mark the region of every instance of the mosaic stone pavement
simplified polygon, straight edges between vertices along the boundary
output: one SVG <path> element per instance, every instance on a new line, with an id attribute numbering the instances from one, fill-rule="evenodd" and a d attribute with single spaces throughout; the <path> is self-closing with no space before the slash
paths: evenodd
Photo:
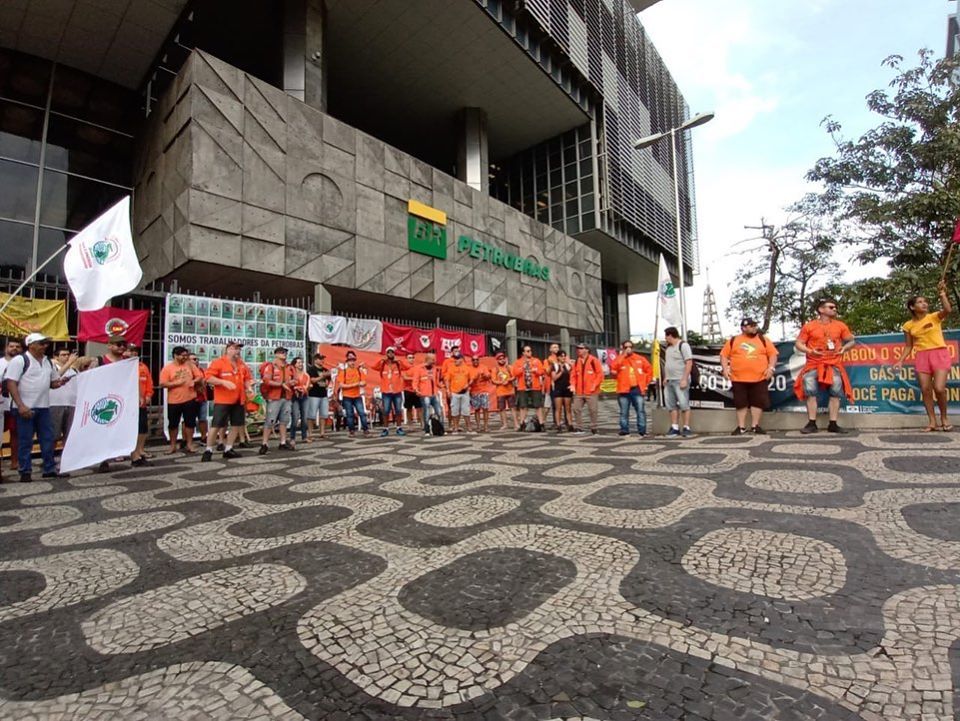
<path id="1" fill-rule="evenodd" d="M 960 684 L 960 434 L 865 433 L 849 436 L 704 437 L 682 440 L 510 434 L 348 440 L 344 435 L 297 451 L 201 464 L 195 458 L 159 459 L 149 468 L 0 487 L 0 719 L 538 719 L 685 719 L 902 719 L 928 721 L 960 718 L 955 690 Z"/>

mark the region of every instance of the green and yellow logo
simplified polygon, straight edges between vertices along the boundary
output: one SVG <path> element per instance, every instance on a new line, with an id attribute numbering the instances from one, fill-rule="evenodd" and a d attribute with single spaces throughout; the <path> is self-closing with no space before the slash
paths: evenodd
<path id="1" fill-rule="evenodd" d="M 447 239 L 446 230 L 447 218 L 446 213 L 414 200 L 408 200 L 408 247 L 410 251 L 434 257 L 440 259 L 447 259 Z"/>

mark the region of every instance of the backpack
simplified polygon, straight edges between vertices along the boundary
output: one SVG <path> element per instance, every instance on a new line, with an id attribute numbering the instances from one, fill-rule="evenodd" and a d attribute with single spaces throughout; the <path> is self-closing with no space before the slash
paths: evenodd
<path id="1" fill-rule="evenodd" d="M 539 420 L 539 419 L 536 415 L 532 415 L 525 420 L 524 432 L 543 432 L 543 424 Z"/>
<path id="2" fill-rule="evenodd" d="M 429 418 L 430 436 L 443 436 L 445 433 L 445 429 L 441 420 L 437 416 L 433 415 Z"/>
<path id="3" fill-rule="evenodd" d="M 4 377 L 0 381 L 0 397 L 9 398 L 11 394 L 10 395 L 8 384 L 9 381 L 5 378 L 6 371 L 4 371 Z M 25 375 L 30 366 L 30 358 L 28 353 L 24 352 L 21 356 L 24 362 L 23 373 Z"/>
<path id="4" fill-rule="evenodd" d="M 689 381 L 689 387 L 699 386 L 701 377 L 700 369 L 695 359 L 693 359 Z M 692 349 L 687 341 L 683 341 L 681 344 L 681 352 L 683 344 L 687 346 L 691 353 L 691 357 L 693 356 Z"/>

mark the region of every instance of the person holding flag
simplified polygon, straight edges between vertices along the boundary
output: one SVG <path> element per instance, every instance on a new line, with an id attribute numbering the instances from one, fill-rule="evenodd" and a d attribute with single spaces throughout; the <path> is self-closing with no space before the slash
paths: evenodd
<path id="1" fill-rule="evenodd" d="M 940 430 L 951 431 L 953 427 L 948 420 L 947 378 L 952 365 L 952 359 L 942 331 L 942 322 L 953 310 L 948 296 L 945 278 L 941 279 L 937 286 L 941 307 L 939 311 L 931 312 L 929 302 L 922 294 L 910 297 L 906 304 L 912 318 L 902 325 L 905 341 L 900 358 L 893 366 L 899 370 L 910 356 L 914 356 L 915 369 L 919 378 L 922 400 L 928 416 L 928 423 L 923 432 Z M 934 410 L 934 397 L 939 410 L 940 422 L 938 427 Z"/>

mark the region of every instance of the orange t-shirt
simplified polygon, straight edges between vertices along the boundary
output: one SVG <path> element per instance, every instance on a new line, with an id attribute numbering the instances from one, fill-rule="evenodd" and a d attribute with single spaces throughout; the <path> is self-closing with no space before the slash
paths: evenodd
<path id="1" fill-rule="evenodd" d="M 517 381 L 517 390 L 522 391 L 532 390 L 533 391 L 543 391 L 543 386 L 544 368 L 542 362 L 536 358 L 529 359 L 532 378 L 530 387 L 528 389 L 526 384 L 524 367 L 526 360 L 521 357 L 513 365 L 513 374 Z"/>
<path id="2" fill-rule="evenodd" d="M 261 394 L 264 399 L 269 400 L 292 399 L 293 395 L 292 387 L 268 385 L 265 381 L 286 383 L 290 382 L 295 383 L 297 379 L 297 372 L 293 365 L 288 363 L 281 368 L 272 362 L 264 365 L 261 372 Z"/>
<path id="3" fill-rule="evenodd" d="M 496 396 L 501 397 L 515 395 L 515 390 L 512 372 L 509 366 L 505 364 L 501 365 L 498 364 L 493 374 L 494 383 Z"/>
<path id="4" fill-rule="evenodd" d="M 545 375 L 543 381 L 543 388 L 544 392 L 549 392 L 551 389 L 553 384 L 552 373 L 557 367 L 557 357 L 555 354 L 551 354 L 544 360 L 543 364 L 545 371 Z"/>
<path id="5" fill-rule="evenodd" d="M 351 368 L 349 366 L 339 371 L 337 378 L 343 397 L 348 398 L 359 398 L 363 393 L 363 388 L 358 385 L 347 388 L 343 387 L 344 385 L 355 384 L 365 382 L 366 378 L 366 370 L 355 367 Z"/>
<path id="6" fill-rule="evenodd" d="M 802 342 L 809 348 L 823 352 L 822 359 L 835 360 L 840 357 L 839 351 L 845 340 L 854 336 L 846 324 L 836 319 L 830 319 L 826 324 L 817 319 L 806 323 L 802 328 L 797 340 Z"/>
<path id="7" fill-rule="evenodd" d="M 444 373 L 444 380 L 451 393 L 462 393 L 468 390 L 473 377 L 472 368 L 462 361 L 459 365 L 455 363 L 449 366 Z"/>
<path id="8" fill-rule="evenodd" d="M 197 396 L 196 381 L 203 380 L 204 374 L 191 362 L 180 364 L 174 361 L 165 365 L 161 370 L 159 378 L 161 384 L 191 380 L 190 385 L 178 385 L 167 388 L 167 403 L 172 404 L 180 404 L 195 400 Z"/>
<path id="9" fill-rule="evenodd" d="M 154 392 L 154 385 L 149 368 L 143 362 L 138 362 L 138 377 L 140 401 L 140 407 L 147 407 Z"/>
<path id="10" fill-rule="evenodd" d="M 382 358 L 373 365 L 373 370 L 377 371 L 381 377 L 381 389 L 383 393 L 401 393 L 404 389 L 405 381 L 404 383 L 403 372 L 408 365 L 406 361 L 398 359 L 391 363 L 386 358 Z"/>
<path id="11" fill-rule="evenodd" d="M 610 364 L 611 370 L 616 375 L 616 393 L 630 393 L 633 388 L 639 388 L 640 392 L 645 392 L 652 377 L 652 367 L 645 357 L 636 353 L 628 355 L 620 353 Z"/>
<path id="12" fill-rule="evenodd" d="M 765 371 L 771 366 L 775 365 L 778 357 L 778 353 L 774 345 L 765 338 L 758 335 L 752 336 L 741 334 L 728 340 L 724 345 L 720 354 L 721 358 L 729 358 L 732 380 L 736 382 L 751 383 L 763 381 Z"/>
<path id="13" fill-rule="evenodd" d="M 482 366 L 478 367 L 471 367 L 473 374 L 470 390 L 472 394 L 489 394 L 494 393 L 494 386 L 491 380 L 491 373 L 489 369 Z"/>
<path id="14" fill-rule="evenodd" d="M 215 378 L 233 383 L 236 388 L 230 389 L 219 385 L 213 386 L 213 400 L 215 405 L 231 405 L 244 403 L 246 399 L 246 387 L 252 380 L 252 375 L 247 365 L 238 358 L 235 367 L 227 356 L 223 356 L 211 362 L 206 369 L 205 375 L 207 379 Z"/>
<path id="15" fill-rule="evenodd" d="M 429 369 L 423 365 L 417 365 L 412 370 L 412 384 L 415 391 L 420 397 L 427 397 L 436 396 L 440 383 L 439 378 L 440 372 L 439 368 L 435 366 Z"/>

